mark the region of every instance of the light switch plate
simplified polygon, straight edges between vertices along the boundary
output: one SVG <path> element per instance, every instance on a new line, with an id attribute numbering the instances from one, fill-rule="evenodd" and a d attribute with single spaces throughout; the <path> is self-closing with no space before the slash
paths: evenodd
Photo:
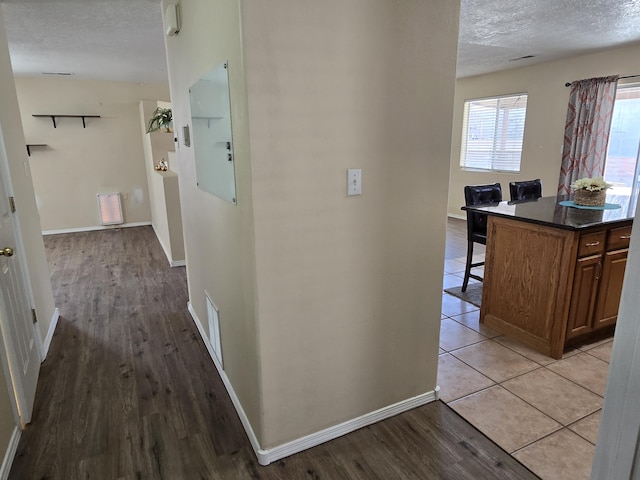
<path id="1" fill-rule="evenodd" d="M 347 195 L 351 196 L 356 195 L 361 195 L 361 169 L 348 169 L 348 182 Z"/>
<path id="2" fill-rule="evenodd" d="M 190 147 L 190 132 L 189 125 L 185 125 L 182 127 L 183 133 L 183 142 L 184 146 L 189 147 Z"/>

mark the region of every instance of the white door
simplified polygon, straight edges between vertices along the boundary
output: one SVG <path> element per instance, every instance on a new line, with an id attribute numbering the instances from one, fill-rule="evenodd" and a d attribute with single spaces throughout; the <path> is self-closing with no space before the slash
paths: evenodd
<path id="1" fill-rule="evenodd" d="M 40 356 L 37 346 L 26 282 L 20 259 L 25 257 L 18 250 L 21 246 L 17 244 L 12 215 L 5 186 L 6 158 L 3 143 L 0 139 L 0 326 L 4 350 L 3 362 L 11 383 L 10 390 L 14 392 L 17 411 L 20 423 L 24 425 L 31 420 L 32 411 L 40 365 Z"/>

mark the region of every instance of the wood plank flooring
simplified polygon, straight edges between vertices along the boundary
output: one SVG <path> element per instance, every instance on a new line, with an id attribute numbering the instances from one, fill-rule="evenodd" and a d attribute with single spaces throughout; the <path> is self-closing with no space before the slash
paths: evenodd
<path id="1" fill-rule="evenodd" d="M 445 260 L 456 259 L 465 259 L 467 254 L 467 225 L 466 220 L 463 220 L 449 217 L 447 221 L 447 230 L 445 256 Z M 476 243 L 474 245 L 474 255 L 484 254 L 486 246 Z"/>
<path id="2" fill-rule="evenodd" d="M 436 401 L 262 468 L 257 461 L 230 400 L 186 308 L 187 291 L 184 267 L 170 268 L 151 227 L 138 227 L 44 237 L 55 296 L 61 315 L 48 356 L 41 369 L 32 422 L 23 432 L 9 478 L 14 480 L 133 479 L 267 479 L 533 479 L 538 478 L 475 429 L 444 404 Z"/>

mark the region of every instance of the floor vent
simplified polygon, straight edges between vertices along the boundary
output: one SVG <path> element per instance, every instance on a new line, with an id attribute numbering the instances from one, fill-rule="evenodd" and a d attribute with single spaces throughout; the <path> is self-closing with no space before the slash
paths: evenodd
<path id="1" fill-rule="evenodd" d="M 120 192 L 114 193 L 98 193 L 97 195 L 101 225 L 115 225 L 124 223 L 121 203 Z"/>
<path id="2" fill-rule="evenodd" d="M 221 366 L 223 365 L 222 356 L 220 332 L 219 311 L 209 296 L 209 294 L 205 292 L 206 299 L 209 334 L 209 342 L 217 359 Z"/>

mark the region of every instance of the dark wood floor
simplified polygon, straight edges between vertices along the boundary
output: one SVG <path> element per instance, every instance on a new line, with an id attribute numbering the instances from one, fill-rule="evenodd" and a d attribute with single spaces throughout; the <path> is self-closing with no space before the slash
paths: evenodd
<path id="1" fill-rule="evenodd" d="M 150 226 L 44 237 L 55 296 L 61 314 L 48 357 L 41 370 L 32 422 L 22 435 L 9 478 L 14 480 L 37 479 L 171 479 L 479 479 L 533 479 L 538 478 L 439 401 L 426 405 L 267 466 L 259 466 L 226 391 L 186 309 L 187 292 L 184 268 L 170 268 Z"/>

